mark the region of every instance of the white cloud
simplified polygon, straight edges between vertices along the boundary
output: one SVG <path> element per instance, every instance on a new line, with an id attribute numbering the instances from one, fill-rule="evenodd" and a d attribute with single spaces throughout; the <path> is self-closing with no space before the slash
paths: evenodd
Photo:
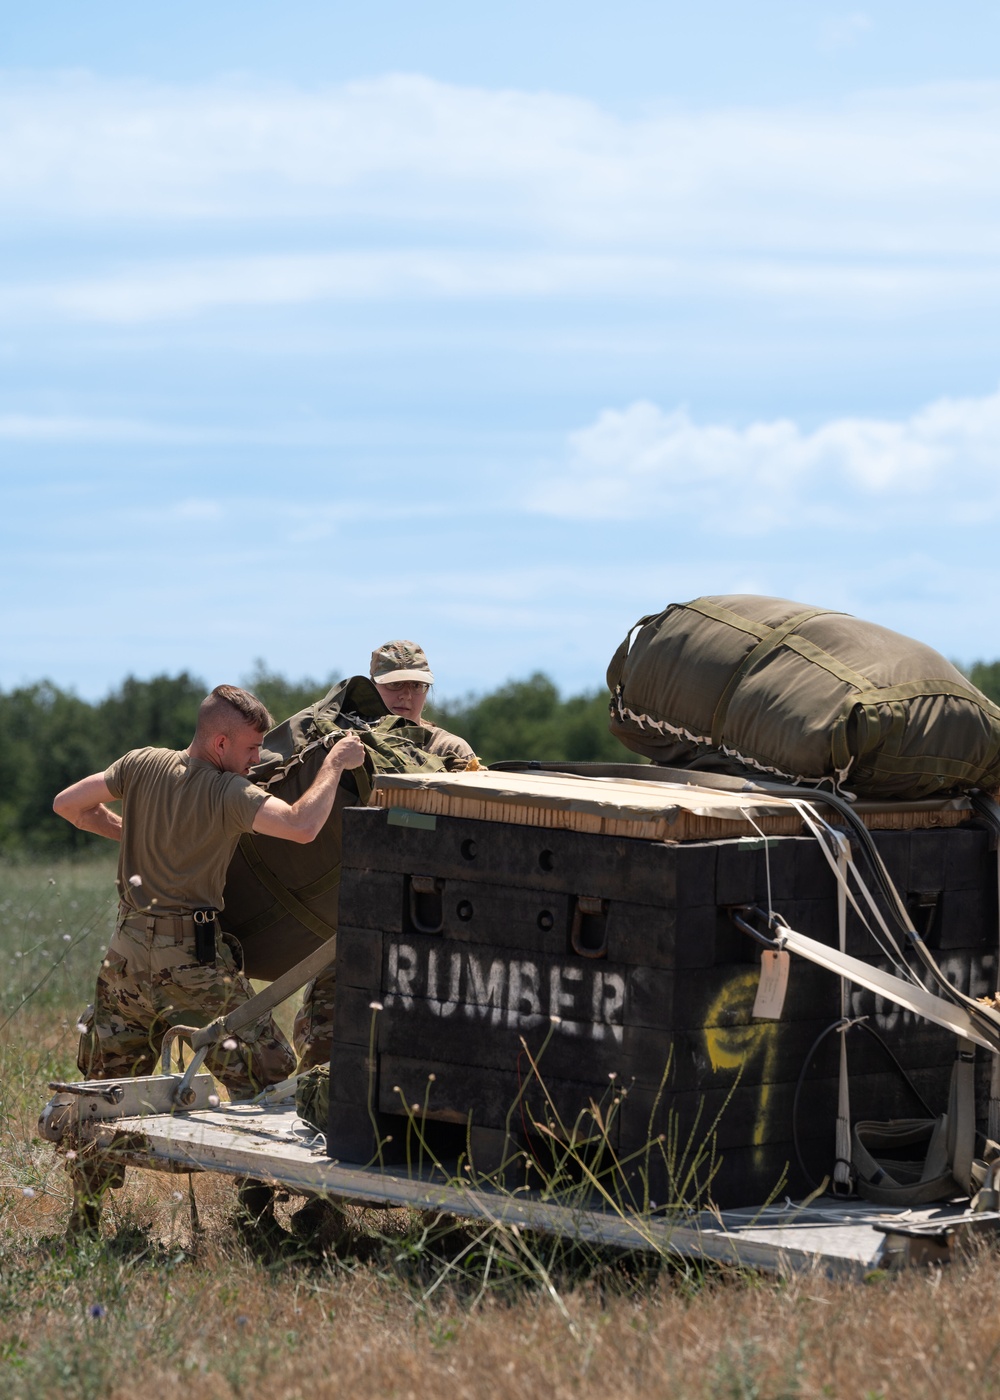
<path id="1" fill-rule="evenodd" d="M 463 301 L 469 300 L 619 297 L 670 300 L 698 298 L 703 305 L 738 297 L 787 307 L 789 315 L 802 316 L 807 310 L 864 319 L 923 310 L 981 309 L 983 302 L 1000 298 L 1000 266 L 953 266 L 931 261 L 900 267 L 825 260 L 797 263 L 719 255 L 714 259 L 617 253 L 426 251 L 400 249 L 376 252 L 221 257 L 147 263 L 89 277 L 0 285 L 0 309 L 8 318 L 34 322 L 41 317 L 117 325 L 179 321 L 237 308 L 260 309 L 381 300 Z"/>
<path id="2" fill-rule="evenodd" d="M 678 291 L 682 281 L 680 270 L 666 260 L 593 255 L 450 253 L 399 250 L 383 253 L 340 253 L 292 256 L 233 257 L 150 264 L 107 275 L 42 284 L 0 287 L 0 307 L 25 316 L 45 312 L 82 320 L 123 323 L 183 318 L 234 306 L 262 307 L 320 302 L 417 297 L 439 299 L 640 291 L 654 285 Z"/>
<path id="3" fill-rule="evenodd" d="M 324 447 L 342 442 L 344 434 L 341 425 L 328 421 L 262 423 L 252 426 L 207 425 L 203 423 L 172 424 L 145 419 L 128 419 L 66 415 L 44 415 L 0 412 L 0 441 L 30 446 L 54 445 L 161 446 L 176 448 L 237 445 L 267 447 Z"/>
<path id="4" fill-rule="evenodd" d="M 0 195 L 9 219 L 84 218 L 178 222 L 207 219 L 289 221 L 307 215 L 336 220 L 411 221 L 422 228 L 477 229 L 497 238 L 515 234 L 629 246 L 740 247 L 758 252 L 873 250 L 903 255 L 948 248 L 994 257 L 1000 151 L 1000 84 L 865 94 L 845 103 L 777 108 L 659 110 L 627 120 L 582 99 L 559 95 L 460 88 L 417 76 L 392 76 L 313 92 L 219 84 L 194 88 L 158 87 L 75 77 L 29 84 L 9 79 L 0 100 Z"/>
<path id="5" fill-rule="evenodd" d="M 145 444 L 191 445 L 202 443 L 242 440 L 223 430 L 204 428 L 182 428 L 140 420 L 83 417 L 68 415 L 39 415 L 9 413 L 0 415 L 0 441 L 28 444 Z"/>
<path id="6" fill-rule="evenodd" d="M 637 402 L 623 410 L 605 410 L 593 424 L 571 435 L 567 459 L 532 496 L 533 510 L 575 520 L 694 519 L 725 533 L 762 534 L 778 529 L 842 523 L 847 530 L 866 532 L 920 516 L 930 532 L 944 524 L 961 525 L 1000 516 L 1000 391 L 979 399 L 940 399 L 904 419 L 841 418 L 807 431 L 788 418 L 740 426 L 697 423 L 682 409 L 665 412 L 650 402 Z"/>
<path id="7" fill-rule="evenodd" d="M 1000 296 L 1000 83 L 868 93 L 837 104 L 697 110 L 662 108 L 627 119 L 573 96 L 460 88 L 415 76 L 395 76 L 316 91 L 219 83 L 186 89 L 75 77 L 31 83 L 10 79 L 0 93 L 0 197 L 8 229 L 24 231 L 26 259 L 7 258 L 7 281 L 0 281 L 0 313 L 21 325 L 39 317 L 116 324 L 177 320 L 223 310 L 399 298 L 445 299 L 624 296 L 712 301 L 747 298 L 779 307 L 790 319 L 817 311 L 860 318 L 980 308 Z M 55 222 L 75 238 L 72 263 L 47 258 L 40 275 L 32 242 L 37 222 Z M 170 248 L 182 231 L 185 255 L 120 258 L 141 228 L 143 247 Z M 81 234 L 91 219 L 110 235 L 97 245 Z M 204 252 L 205 224 L 225 223 Z"/>

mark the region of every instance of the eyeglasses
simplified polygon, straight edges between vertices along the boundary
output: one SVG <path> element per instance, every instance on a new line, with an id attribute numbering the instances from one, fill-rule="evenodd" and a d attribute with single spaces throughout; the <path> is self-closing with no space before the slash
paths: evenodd
<path id="1" fill-rule="evenodd" d="M 398 682 L 382 683 L 384 688 L 395 694 L 399 694 L 406 691 L 414 690 L 420 692 L 425 692 L 430 688 L 428 683 L 412 681 Z"/>

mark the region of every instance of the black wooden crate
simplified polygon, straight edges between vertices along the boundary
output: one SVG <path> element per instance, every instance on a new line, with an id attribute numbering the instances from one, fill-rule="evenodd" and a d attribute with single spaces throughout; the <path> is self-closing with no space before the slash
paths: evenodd
<path id="1" fill-rule="evenodd" d="M 839 1037 L 821 1034 L 840 1014 L 840 981 L 806 961 L 794 958 L 781 1021 L 753 1021 L 751 1011 L 759 977 L 760 947 L 733 926 L 728 907 L 768 901 L 800 932 L 837 945 L 836 883 L 815 840 L 803 837 L 668 844 L 445 817 L 414 819 L 373 808 L 345 812 L 329 1152 L 342 1160 L 357 1160 L 411 1158 L 419 1140 L 445 1155 L 471 1152 L 476 1169 L 492 1170 L 513 1148 L 544 1166 L 553 1143 L 583 1132 L 602 1173 L 617 1157 L 616 1188 L 637 1202 L 647 1195 L 659 1205 L 706 1188 L 721 1207 L 762 1201 L 778 1189 L 800 1194 L 832 1168 Z M 875 841 L 915 920 L 955 985 L 977 996 L 995 986 L 996 868 L 985 831 L 973 829 L 875 833 Z M 921 1115 L 920 1094 L 935 1114 L 945 1107 L 955 1038 L 857 987 L 849 1004 L 886 1043 L 859 1029 L 848 1038 L 853 1118 Z M 848 925 L 848 953 L 889 965 L 854 915 Z"/>

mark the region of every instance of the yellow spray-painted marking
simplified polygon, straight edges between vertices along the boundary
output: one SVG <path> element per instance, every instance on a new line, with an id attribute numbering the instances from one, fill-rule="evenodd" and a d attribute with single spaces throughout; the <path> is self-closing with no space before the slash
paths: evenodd
<path id="1" fill-rule="evenodd" d="M 723 986 L 706 1013 L 705 1042 L 710 1061 L 714 1070 L 741 1068 L 756 1060 L 761 1060 L 758 1108 L 752 1138 L 752 1145 L 759 1148 L 765 1140 L 772 1085 L 770 1081 L 777 1048 L 778 1023 L 774 1021 L 752 1021 L 751 1016 L 759 979 L 759 971 L 754 968 L 735 975 Z M 728 1025 L 713 1024 L 724 1018 L 733 1023 Z"/>

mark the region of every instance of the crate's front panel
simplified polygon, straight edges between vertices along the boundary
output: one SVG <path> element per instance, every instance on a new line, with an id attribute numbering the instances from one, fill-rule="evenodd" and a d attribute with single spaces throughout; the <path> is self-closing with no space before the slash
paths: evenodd
<path id="1" fill-rule="evenodd" d="M 822 1034 L 840 1015 L 840 981 L 810 963 L 794 958 L 780 1020 L 755 1020 L 752 1013 L 759 980 L 759 947 L 731 923 L 731 906 L 772 904 L 798 931 L 836 947 L 838 934 L 835 880 L 823 853 L 810 837 L 671 845 L 436 817 L 434 831 L 391 825 L 383 811 L 346 814 L 330 1145 L 336 1156 L 399 1152 L 415 1117 L 429 1124 L 473 1124 L 483 1142 L 517 1141 L 530 1155 L 533 1133 L 578 1130 L 581 1113 L 599 1122 L 614 1150 L 631 1160 L 622 1188 L 664 1202 L 685 1183 L 706 1181 L 720 1204 L 746 1204 L 780 1189 L 800 1194 L 832 1168 L 840 1037 Z M 914 919 L 954 984 L 973 996 L 992 992 L 996 978 L 996 859 L 982 830 L 876 832 L 876 842 Z M 851 987 L 847 1012 L 865 1020 L 848 1038 L 853 1117 L 921 1116 L 944 1109 L 954 1038 L 885 999 Z M 847 952 L 889 969 L 891 960 L 852 911 L 847 923 Z"/>

